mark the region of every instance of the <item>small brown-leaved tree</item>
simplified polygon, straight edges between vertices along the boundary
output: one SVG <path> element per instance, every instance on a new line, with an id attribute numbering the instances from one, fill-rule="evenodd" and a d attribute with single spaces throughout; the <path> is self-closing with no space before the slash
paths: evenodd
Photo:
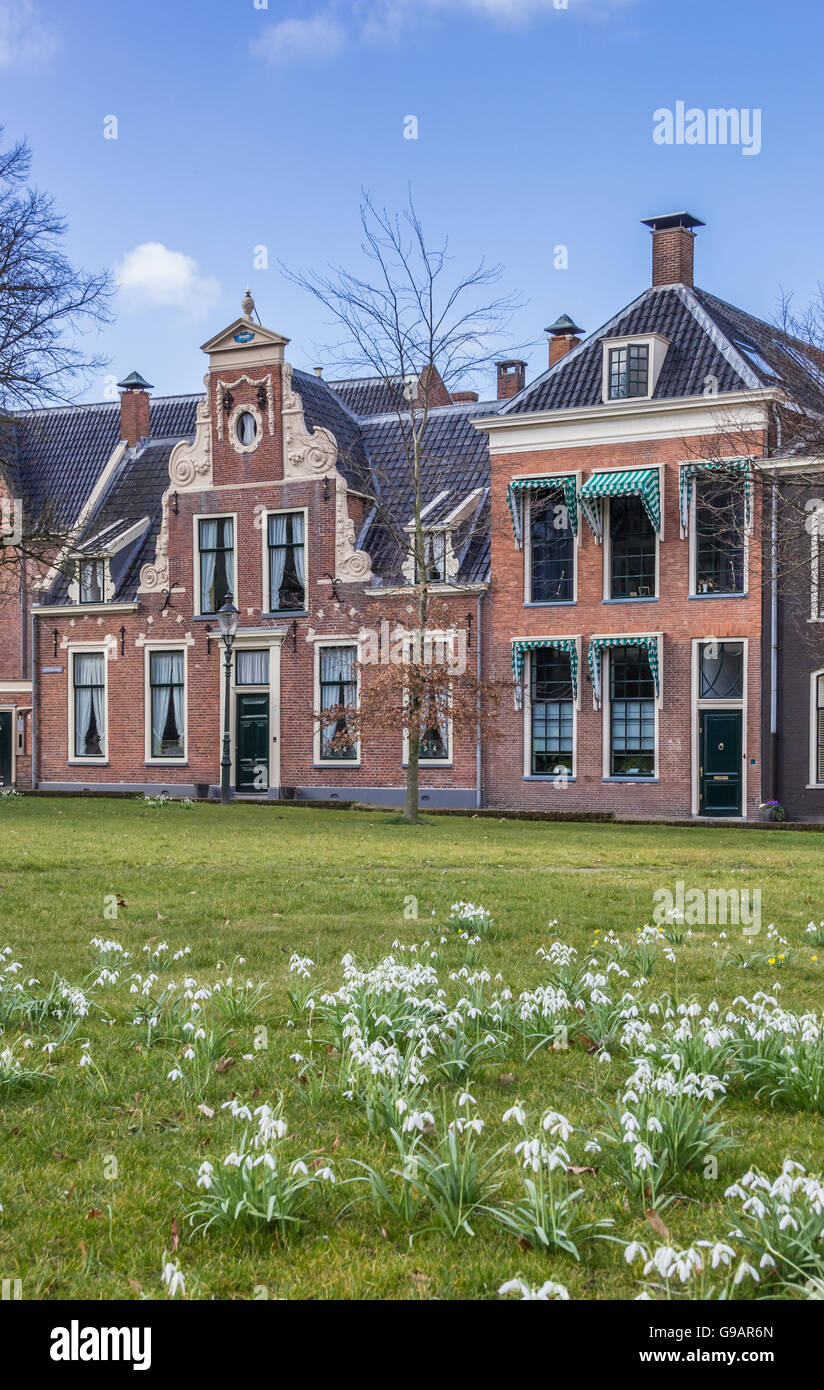
<path id="1" fill-rule="evenodd" d="M 513 698 L 513 680 L 482 680 L 476 658 L 478 634 L 473 634 L 470 615 L 456 616 L 455 603 L 437 595 L 429 597 L 427 619 L 420 623 L 414 602 L 409 603 L 407 613 L 388 618 L 379 600 L 364 606 L 357 674 L 358 693 L 355 699 L 346 699 L 345 682 L 341 682 L 340 699 L 319 712 L 327 748 L 341 757 L 354 756 L 359 742 L 365 735 L 376 743 L 396 738 L 400 727 L 405 731 L 406 756 L 410 757 L 412 738 L 409 710 L 413 699 L 417 702 L 418 753 L 430 759 L 444 758 L 455 739 L 488 743 L 500 735 L 502 700 Z M 406 806 L 404 818 L 412 821 L 417 815 L 417 798 L 412 818 Z"/>
<path id="2" fill-rule="evenodd" d="M 342 338 L 330 353 L 340 371 L 377 378 L 385 385 L 398 425 L 399 452 L 392 466 L 372 466 L 372 504 L 377 525 L 393 540 L 397 555 L 406 561 L 413 608 L 408 627 L 412 651 L 420 650 L 430 618 L 432 581 L 423 511 L 440 486 L 450 486 L 447 460 L 442 474 L 428 465 L 427 446 L 432 410 L 450 401 L 450 391 L 490 367 L 500 350 L 515 299 L 510 295 L 490 297 L 490 288 L 500 281 L 500 267 L 489 267 L 482 261 L 466 273 L 456 271 L 446 243 L 430 246 L 411 196 L 408 205 L 399 215 L 378 209 L 367 195 L 361 205 L 362 250 L 367 268 L 362 275 L 337 266 L 322 272 L 286 273 L 293 282 L 312 293 L 331 314 Z M 412 661 L 388 666 L 370 684 L 375 691 L 385 686 L 403 698 L 408 745 L 404 818 L 411 823 L 418 820 L 420 751 L 431 715 L 433 673 L 425 672 L 423 663 Z M 379 725 L 378 708 L 368 699 L 365 711 Z M 453 701 L 461 699 L 453 680 Z"/>

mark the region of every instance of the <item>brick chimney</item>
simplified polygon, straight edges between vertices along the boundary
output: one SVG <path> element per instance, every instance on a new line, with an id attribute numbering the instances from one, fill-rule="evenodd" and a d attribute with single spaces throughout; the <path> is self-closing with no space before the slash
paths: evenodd
<path id="1" fill-rule="evenodd" d="M 133 447 L 142 439 L 150 436 L 150 399 L 148 392 L 154 388 L 138 372 L 134 371 L 117 386 L 120 391 L 121 440 Z"/>
<path id="2" fill-rule="evenodd" d="M 451 394 L 453 403 L 474 403 L 479 401 L 479 394 L 475 391 L 468 390 L 466 391 L 453 391 Z"/>
<path id="3" fill-rule="evenodd" d="M 694 252 L 695 228 L 705 225 L 701 220 L 685 212 L 642 220 L 643 224 L 650 228 L 653 241 L 652 286 L 680 284 L 690 287 L 694 286 Z"/>
<path id="4" fill-rule="evenodd" d="M 510 399 L 520 393 L 524 388 L 525 384 L 526 362 L 518 359 L 496 362 L 497 374 L 497 400 L 503 400 Z"/>
<path id="5" fill-rule="evenodd" d="M 584 330 L 577 326 L 568 315 L 562 314 L 556 322 L 545 329 L 549 339 L 549 368 L 553 367 L 555 363 L 570 352 L 574 347 L 578 346 L 581 340 L 580 335 Z"/>

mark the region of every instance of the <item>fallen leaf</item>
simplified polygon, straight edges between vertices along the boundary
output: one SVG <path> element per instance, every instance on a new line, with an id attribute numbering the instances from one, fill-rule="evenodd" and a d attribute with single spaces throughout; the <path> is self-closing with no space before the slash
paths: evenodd
<path id="1" fill-rule="evenodd" d="M 214 1118 L 214 1110 L 204 1103 L 203 1103 L 198 1106 L 198 1110 L 200 1114 L 209 1119 Z"/>
<path id="2" fill-rule="evenodd" d="M 381 1227 L 380 1232 L 381 1236 L 386 1240 L 388 1240 L 388 1234 L 385 1227 Z"/>
<path id="3" fill-rule="evenodd" d="M 128 1282 L 129 1287 L 138 1295 L 142 1292 L 142 1286 L 139 1281 L 133 1279 L 129 1279 Z"/>
<path id="4" fill-rule="evenodd" d="M 171 1225 L 171 1247 L 173 1251 L 178 1249 L 180 1240 L 178 1223 L 176 1218 L 173 1218 Z"/>
<path id="5" fill-rule="evenodd" d="M 99 1208 L 93 1207 L 88 1210 L 85 1220 L 100 1218 L 102 1216 L 102 1212 Z"/>
<path id="6" fill-rule="evenodd" d="M 220 1059 L 216 1067 L 217 1074 L 226 1074 L 235 1064 L 235 1058 L 228 1056 Z"/>
<path id="7" fill-rule="evenodd" d="M 520 1250 L 524 1251 L 528 1250 L 532 1248 L 531 1242 L 524 1237 L 518 1239 L 517 1245 Z"/>
<path id="8" fill-rule="evenodd" d="M 499 1084 L 504 1085 L 509 1085 L 513 1084 L 515 1080 L 515 1076 L 513 1072 L 506 1072 L 508 1073 L 501 1074 L 498 1079 Z"/>
<path id="9" fill-rule="evenodd" d="M 595 1174 L 599 1171 L 597 1168 L 589 1166 L 569 1166 L 568 1171 L 575 1175 L 580 1175 L 590 1173 Z"/>
<path id="10" fill-rule="evenodd" d="M 646 1219 L 655 1232 L 667 1242 L 671 1242 L 671 1234 L 669 1230 L 658 1213 L 652 1208 L 646 1209 Z"/>
<path id="11" fill-rule="evenodd" d="M 79 1243 L 81 1254 L 84 1261 L 87 1259 L 87 1248 L 84 1241 L 81 1239 Z"/>

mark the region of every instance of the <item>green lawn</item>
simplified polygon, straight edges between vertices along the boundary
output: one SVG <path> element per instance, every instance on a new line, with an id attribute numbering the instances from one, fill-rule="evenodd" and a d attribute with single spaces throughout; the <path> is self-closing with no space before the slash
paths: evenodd
<path id="1" fill-rule="evenodd" d="M 745 939 L 738 927 L 699 926 L 674 948 L 675 965 L 658 946 L 648 982 L 636 987 L 637 967 L 608 977 L 613 997 L 630 988 L 642 1007 L 663 995 L 723 1005 L 779 983 L 782 1008 L 799 1013 L 821 1009 L 820 969 L 804 927 L 824 916 L 823 840 L 813 834 L 432 817 L 410 830 L 393 813 L 173 805 L 153 810 L 134 800 L 27 799 L 0 801 L 0 942 L 23 967 L 0 991 L 1 1047 L 47 1074 L 27 1085 L 0 1083 L 0 1276 L 22 1279 L 24 1299 L 163 1297 L 160 1271 L 164 1249 L 181 1264 L 190 1297 L 489 1298 L 510 1277 L 560 1281 L 574 1298 L 633 1298 L 641 1289 L 617 1242 L 588 1242 L 580 1258 L 528 1246 L 481 1213 L 457 1239 L 431 1227 L 431 1212 L 408 1224 L 363 1202 L 355 1159 L 388 1174 L 394 1149 L 386 1132 L 370 1133 L 363 1107 L 341 1096 L 340 1058 L 318 1025 L 313 1048 L 306 1037 L 308 1015 L 290 1003 L 289 991 L 339 989 L 345 952 L 373 967 L 396 942 L 432 946 L 417 955 L 435 968 L 449 1003 L 461 995 L 450 974 L 466 964 L 493 977 L 486 990 L 531 990 L 549 978 L 538 948 L 558 939 L 604 965 L 613 952 L 597 943 L 611 929 L 631 951 L 638 928 L 652 920 L 654 892 L 683 880 L 689 888 L 761 889 L 763 925 L 760 937 Z M 236 1225 L 194 1237 L 186 1219 L 195 1173 L 205 1158 L 219 1166 L 236 1141 L 227 1099 L 275 1102 L 280 1092 L 296 1154 L 311 1152 L 330 1162 L 338 1181 L 324 1187 L 302 1231 L 284 1245 L 270 1230 Z M 541 1046 L 530 1059 L 514 1037 L 478 1062 L 467 1083 L 486 1125 L 479 1143 L 482 1155 L 506 1145 L 499 1200 L 516 1199 L 521 1181 L 511 1149 L 519 1135 L 501 1114 L 520 1099 L 534 1123 L 551 1107 L 584 1131 L 599 1124 L 598 1096 L 613 1101 L 633 1069 L 618 1040 L 603 1063 L 573 1026 L 569 1049 Z M 692 1165 L 662 1215 L 676 1245 L 727 1233 L 724 1189 L 754 1164 L 773 1177 L 788 1155 L 821 1172 L 822 1115 L 759 1097 L 734 1068 L 720 1114 L 733 1147 L 720 1152 L 717 1178 Z M 228 975 L 269 984 L 271 994 L 239 1020 L 195 1085 L 167 1079 L 184 1049 L 131 1024 L 139 999 L 128 988 L 132 971 L 147 974 L 145 943 L 192 951 L 161 974 L 157 990 L 188 975 L 209 986 Z M 583 1151 L 575 1134 L 568 1149 L 583 1173 L 582 1219 L 612 1218 L 612 1235 L 655 1245 L 643 1200 L 613 1181 Z M 34 1000 L 46 995 L 54 974 L 85 991 L 92 1008 L 70 1025 L 49 1011 L 14 1012 L 16 983 Z M 495 918 L 495 936 L 473 948 L 444 929 L 451 905 L 460 898 L 485 906 Z M 93 986 L 99 967 L 90 939 L 116 939 L 132 956 L 114 987 Z M 462 1086 L 432 1077 L 421 1106 L 436 1116 L 436 1138 Z M 310 982 L 289 974 L 293 952 L 316 962 Z M 213 996 L 204 1009 L 205 1028 L 225 1028 Z M 108 894 L 121 900 L 116 921 L 103 914 Z M 774 923 L 788 945 L 767 943 L 767 924 Z"/>

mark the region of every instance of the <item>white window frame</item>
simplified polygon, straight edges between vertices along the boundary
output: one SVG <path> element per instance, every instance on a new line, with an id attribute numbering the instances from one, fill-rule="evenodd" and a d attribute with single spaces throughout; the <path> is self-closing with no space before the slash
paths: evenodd
<path id="1" fill-rule="evenodd" d="M 531 682 L 533 651 L 528 651 L 526 655 L 523 686 L 523 765 L 522 774 L 524 780 L 554 783 L 562 774 L 533 773 L 531 769 L 532 749 Z M 578 690 L 572 701 L 573 711 L 573 731 L 572 774 L 566 781 L 576 781 L 578 774 L 578 715 L 581 697 L 581 639 L 579 635 L 570 634 L 559 639 L 575 641 L 578 652 Z"/>
<path id="2" fill-rule="evenodd" d="M 604 602 L 612 605 L 623 604 L 648 604 L 660 600 L 660 561 L 661 533 L 654 530 L 655 542 L 655 593 L 646 597 L 611 597 L 612 552 L 611 527 L 611 509 L 613 497 L 602 498 L 603 534 L 603 590 L 602 597 Z M 659 468 L 659 485 L 662 513 L 664 504 L 663 483 L 663 475 Z"/>
<path id="3" fill-rule="evenodd" d="M 233 523 L 233 576 L 234 582 L 232 594 L 235 607 L 240 608 L 238 593 L 239 548 L 238 537 L 237 512 L 208 512 L 193 515 L 193 537 L 194 615 L 201 617 L 215 617 L 215 613 L 203 613 L 201 606 L 201 556 L 199 540 L 199 525 L 201 521 L 212 521 L 232 519 Z"/>
<path id="4" fill-rule="evenodd" d="M 656 332 L 602 339 L 602 403 L 612 406 L 631 407 L 632 403 L 652 399 L 670 341 Z M 612 398 L 609 393 L 610 363 L 610 353 L 616 349 L 644 345 L 648 346 L 648 370 L 647 391 L 645 395 Z"/>
<path id="5" fill-rule="evenodd" d="M 109 762 L 109 681 L 108 674 L 110 654 L 109 646 L 98 641 L 71 643 L 68 648 L 68 693 L 67 764 L 83 766 L 107 766 Z M 95 756 L 80 756 L 75 754 L 75 690 L 74 659 L 77 654 L 84 655 L 98 654 L 104 657 L 104 716 L 105 726 L 103 738 L 103 753 Z"/>
<path id="6" fill-rule="evenodd" d="M 534 600 L 532 596 L 531 552 L 531 515 L 534 489 L 526 489 L 522 505 L 522 547 L 524 559 L 523 581 L 524 585 L 524 605 L 542 608 L 558 608 L 571 606 L 578 603 L 578 553 L 581 542 L 583 519 L 579 510 L 577 533 L 573 535 L 573 562 L 572 599 L 551 601 Z M 576 481 L 576 493 L 580 492 L 582 473 L 577 469 L 574 473 Z M 570 473 L 561 472 L 559 478 L 574 476 Z"/>
<path id="7" fill-rule="evenodd" d="M 662 644 L 659 639 L 659 695 L 653 698 L 655 719 L 654 742 L 654 762 L 652 774 L 637 778 L 625 775 L 615 775 L 611 773 L 611 703 L 610 688 L 611 666 L 613 648 L 604 648 L 601 653 L 602 758 L 602 777 L 604 781 L 619 784 L 630 784 L 648 785 L 659 780 L 660 768 L 660 739 L 659 716 L 663 683 L 662 660 Z M 635 634 L 624 634 L 629 638 Z"/>
<path id="8" fill-rule="evenodd" d="M 442 759 L 434 759 L 419 757 L 419 765 L 421 769 L 444 767 L 451 767 L 454 762 L 453 723 L 451 712 L 452 705 L 450 684 L 449 711 L 446 722 L 447 744 L 447 756 Z M 451 657 L 454 658 L 454 644 L 455 634 L 454 630 L 436 630 L 426 635 L 434 643 L 449 644 Z M 409 760 L 409 745 L 408 728 L 404 727 L 402 735 L 402 766 L 407 768 Z M 405 651 L 408 659 L 411 648 L 411 636 L 405 640 Z"/>
<path id="9" fill-rule="evenodd" d="M 822 667 L 810 674 L 810 718 L 809 741 L 809 780 L 806 789 L 815 790 L 824 790 L 824 780 L 818 780 L 818 736 L 817 732 L 818 718 L 817 689 L 819 678 L 824 679 L 824 667 Z"/>
<path id="10" fill-rule="evenodd" d="M 749 649 L 749 638 L 742 636 L 731 636 L 717 637 L 711 634 L 691 639 L 691 695 L 692 725 L 691 815 L 700 816 L 700 758 L 701 754 L 699 730 L 700 714 L 706 710 L 740 710 L 742 714 L 742 815 L 734 819 L 747 820 L 748 719 Z M 700 655 L 702 646 L 712 643 L 741 643 L 743 650 L 743 696 L 737 700 L 699 699 L 700 683 Z"/>
<path id="11" fill-rule="evenodd" d="M 314 640 L 313 711 L 313 769 L 332 768 L 360 768 L 362 755 L 361 739 L 359 735 L 355 738 L 356 755 L 355 759 L 323 759 L 321 753 L 320 650 L 326 647 L 353 647 L 356 653 L 356 708 L 360 707 L 361 688 L 360 653 L 360 644 L 357 638 L 353 639 L 351 634 L 334 636 L 325 636 Z"/>
<path id="12" fill-rule="evenodd" d="M 262 616 L 270 616 L 290 618 L 307 614 L 309 609 L 309 510 L 305 507 L 285 507 L 283 508 L 268 508 L 262 514 L 261 536 L 262 540 Z M 304 521 L 304 607 L 299 610 L 281 610 L 271 608 L 271 602 L 269 563 L 268 522 L 270 517 L 277 515 L 294 515 L 302 513 Z"/>
<path id="13" fill-rule="evenodd" d="M 750 535 L 749 530 L 745 525 L 744 532 L 743 580 L 742 591 L 699 593 L 697 589 L 697 527 L 698 477 L 696 476 L 691 492 L 688 537 L 689 535 L 689 595 L 690 599 L 721 601 L 745 598 L 749 593 L 749 567 Z"/>
<path id="14" fill-rule="evenodd" d="M 245 629 L 237 633 L 233 646 L 230 673 L 230 750 L 231 760 L 230 779 L 232 787 L 237 787 L 237 739 L 236 735 L 237 693 L 266 690 L 267 686 L 238 686 L 236 682 L 237 665 L 236 660 L 238 650 L 269 648 L 269 791 L 281 786 L 281 649 L 286 633 L 271 628 Z M 222 749 L 222 741 L 225 724 L 225 696 L 224 663 L 225 655 L 223 643 L 212 638 L 219 652 L 220 689 L 219 706 L 219 748 Z"/>
<path id="15" fill-rule="evenodd" d="M 147 641 L 144 645 L 144 761 L 146 765 L 159 766 L 182 766 L 188 763 L 189 744 L 188 731 L 188 699 L 189 687 L 188 664 L 188 645 L 185 641 L 165 640 Z M 183 680 L 184 685 L 183 714 L 183 736 L 184 754 L 178 757 L 156 757 L 152 755 L 151 698 L 151 652 L 170 652 L 182 651 L 184 657 Z"/>

